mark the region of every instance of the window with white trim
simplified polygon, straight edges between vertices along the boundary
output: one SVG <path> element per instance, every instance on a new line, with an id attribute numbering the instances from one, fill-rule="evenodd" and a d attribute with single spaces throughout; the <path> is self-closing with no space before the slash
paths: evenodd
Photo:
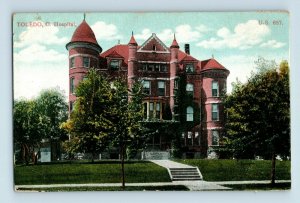
<path id="1" fill-rule="evenodd" d="M 212 120 L 215 121 L 219 120 L 219 105 L 217 104 L 212 104 Z"/>
<path id="2" fill-rule="evenodd" d="M 165 82 L 163 81 L 158 81 L 158 87 L 157 91 L 158 89 L 157 95 L 160 96 L 165 96 Z"/>
<path id="3" fill-rule="evenodd" d="M 219 86 L 218 81 L 213 81 L 212 84 L 212 97 L 218 97 L 219 95 Z"/>
<path id="4" fill-rule="evenodd" d="M 120 60 L 116 60 L 114 59 L 110 61 L 110 69 L 113 70 L 119 70 L 120 66 Z"/>
<path id="5" fill-rule="evenodd" d="M 186 91 L 188 96 L 189 95 L 193 96 L 194 92 L 194 85 L 190 83 L 189 82 L 186 86 Z"/>
<path id="6" fill-rule="evenodd" d="M 148 95 L 150 95 L 151 91 L 150 93 L 150 88 L 151 84 L 150 86 L 150 81 L 145 80 L 141 83 L 143 83 L 143 92 Z"/>
<path id="7" fill-rule="evenodd" d="M 193 107 L 189 106 L 186 108 L 186 121 L 192 121 L 195 119 L 193 118 L 194 112 Z"/>

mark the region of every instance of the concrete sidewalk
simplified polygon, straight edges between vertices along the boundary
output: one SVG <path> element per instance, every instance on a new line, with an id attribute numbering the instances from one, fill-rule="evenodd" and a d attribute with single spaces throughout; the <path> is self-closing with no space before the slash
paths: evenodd
<path id="1" fill-rule="evenodd" d="M 148 160 L 158 165 L 168 169 L 169 168 L 189 168 L 193 167 L 194 169 L 194 166 L 190 166 L 190 165 L 183 164 L 169 160 Z"/>
<path id="2" fill-rule="evenodd" d="M 204 181 L 174 181 L 172 182 L 165 182 L 145 183 L 126 183 L 126 186 L 167 186 L 182 185 L 186 186 L 189 190 L 193 191 L 197 191 L 218 190 L 227 190 L 231 189 L 229 188 L 212 183 Z M 21 190 L 23 189 L 28 189 L 33 188 L 31 189 L 40 188 L 56 188 L 85 187 L 120 187 L 123 185 L 120 183 L 105 183 L 101 184 L 61 184 L 41 185 L 17 185 L 15 186 L 15 190 L 23 191 Z"/>

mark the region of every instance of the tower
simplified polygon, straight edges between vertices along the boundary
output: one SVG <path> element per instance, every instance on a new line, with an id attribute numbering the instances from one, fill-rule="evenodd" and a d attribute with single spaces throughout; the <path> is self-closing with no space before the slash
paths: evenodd
<path id="1" fill-rule="evenodd" d="M 206 60 L 201 62 L 202 66 L 201 74 L 202 76 L 202 92 L 203 98 L 202 103 L 203 109 L 206 115 L 206 119 L 202 120 L 203 132 L 207 138 L 207 142 L 208 150 L 207 148 L 208 157 L 214 158 L 215 153 L 214 152 L 214 147 L 221 145 L 220 140 L 222 139 L 222 135 L 224 130 L 224 110 L 221 98 L 222 94 L 226 91 L 227 78 L 230 72 L 213 58 Z"/>
<path id="2" fill-rule="evenodd" d="M 66 47 L 69 52 L 69 111 L 71 112 L 73 108 L 74 103 L 76 99 L 75 90 L 76 87 L 79 83 L 85 76 L 87 73 L 89 68 L 93 67 L 98 69 L 99 63 L 99 54 L 101 53 L 102 49 L 97 42 L 96 38 L 94 33 L 90 27 L 84 19 L 80 25 L 77 28 L 74 33 L 70 42 L 66 44 Z"/>
<path id="3" fill-rule="evenodd" d="M 178 87 L 177 71 L 178 61 L 178 56 L 179 46 L 177 42 L 174 33 L 174 38 L 172 43 L 170 47 L 171 54 L 170 67 L 170 107 L 172 114 L 172 119 L 177 119 L 175 113 L 174 114 L 175 98 L 175 93 Z"/>
<path id="4" fill-rule="evenodd" d="M 135 78 L 136 76 L 136 71 L 137 57 L 136 59 L 137 47 L 138 45 L 133 35 L 133 31 L 132 34 L 132 35 L 130 40 L 128 44 L 129 53 L 128 54 L 128 77 L 127 75 L 128 83 L 128 89 L 131 89 Z"/>

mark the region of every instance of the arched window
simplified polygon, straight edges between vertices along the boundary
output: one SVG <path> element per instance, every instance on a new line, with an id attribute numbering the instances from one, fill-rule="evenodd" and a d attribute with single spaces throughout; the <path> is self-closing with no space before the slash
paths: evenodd
<path id="1" fill-rule="evenodd" d="M 190 83 L 189 82 L 186 86 L 186 89 L 187 95 L 192 95 L 193 97 L 194 91 L 194 85 Z"/>
<path id="2" fill-rule="evenodd" d="M 186 110 L 186 121 L 193 121 L 193 116 L 194 112 L 193 107 L 189 106 L 188 106 Z"/>

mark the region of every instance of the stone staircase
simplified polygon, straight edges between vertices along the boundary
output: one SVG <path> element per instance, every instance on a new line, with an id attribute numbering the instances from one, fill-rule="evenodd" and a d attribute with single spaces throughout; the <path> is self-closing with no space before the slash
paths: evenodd
<path id="1" fill-rule="evenodd" d="M 202 180 L 202 175 L 197 167 L 184 167 L 182 168 L 168 168 L 168 171 L 172 181 L 189 181 L 198 180 Z"/>

